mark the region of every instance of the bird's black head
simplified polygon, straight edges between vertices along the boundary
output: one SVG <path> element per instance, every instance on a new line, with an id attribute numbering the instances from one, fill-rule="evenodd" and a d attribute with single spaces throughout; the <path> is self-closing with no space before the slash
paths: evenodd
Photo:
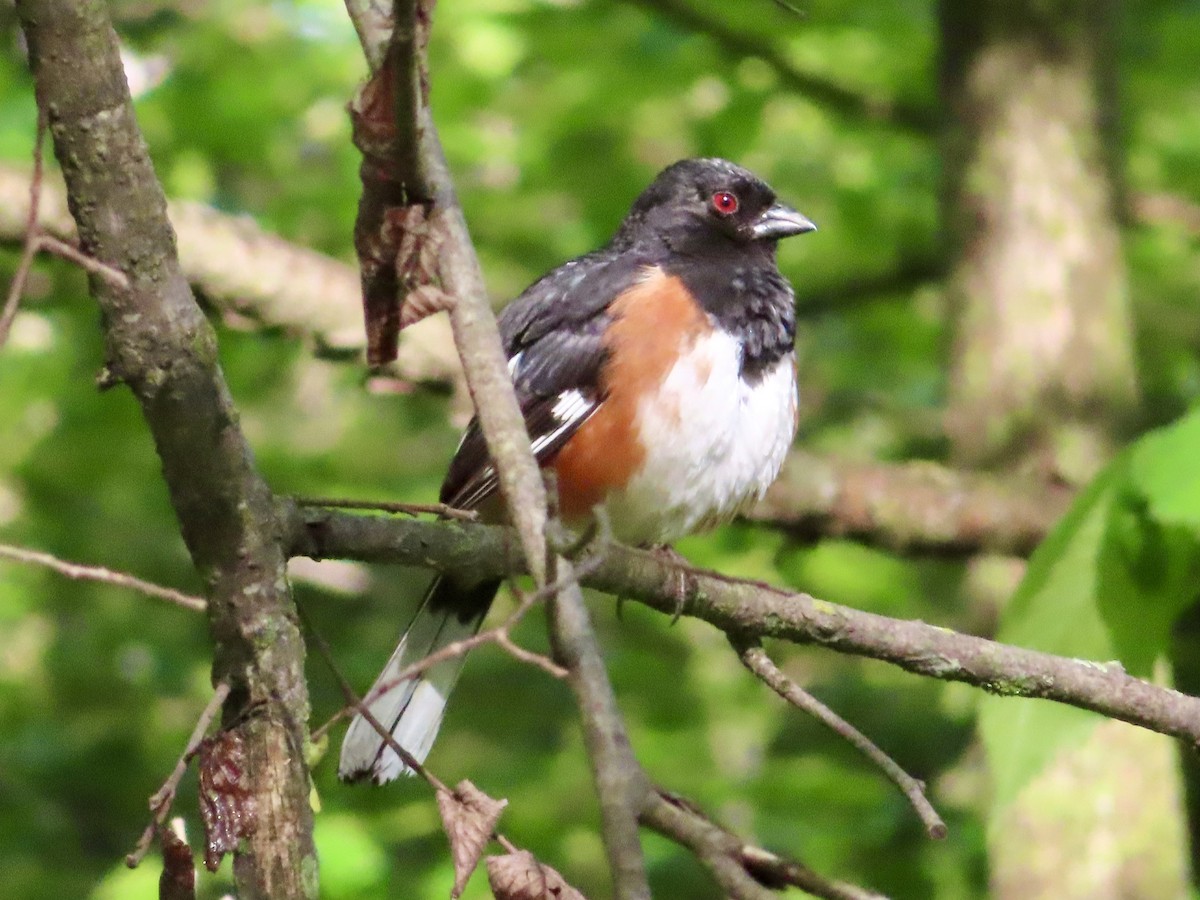
<path id="1" fill-rule="evenodd" d="M 775 192 L 753 173 L 726 160 L 714 158 L 698 158 L 679 161 L 664 169 L 636 200 L 622 230 L 631 238 L 649 232 L 663 237 L 675 250 L 700 249 L 706 245 L 764 243 L 773 246 L 779 239 L 815 230 L 816 226 L 797 211 L 776 201 Z"/>

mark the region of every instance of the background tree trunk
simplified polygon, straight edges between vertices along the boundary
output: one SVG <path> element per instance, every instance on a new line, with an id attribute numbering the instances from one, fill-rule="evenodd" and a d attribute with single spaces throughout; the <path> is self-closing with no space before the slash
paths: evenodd
<path id="1" fill-rule="evenodd" d="M 951 307 L 956 318 L 947 424 L 956 456 L 967 464 L 1011 466 L 1035 462 L 1073 481 L 1085 480 L 1107 456 L 1114 428 L 1138 399 L 1127 283 L 1116 218 L 1113 112 L 1116 106 L 1113 46 L 1114 4 L 1111 0 L 1057 0 L 1051 3 L 945 0 L 941 5 L 943 91 L 951 119 L 945 133 L 945 227 L 952 240 Z"/>
<path id="2" fill-rule="evenodd" d="M 947 424 L 954 456 L 964 465 L 1013 470 L 1027 468 L 1078 483 L 1088 479 L 1110 455 L 1121 423 L 1134 409 L 1138 395 L 1126 273 L 1118 232 L 1115 136 L 1115 3 L 1110 0 L 1034 2 L 943 0 L 940 7 L 943 48 L 941 84 L 951 119 L 945 130 L 946 184 L 944 222 L 953 244 L 949 302 L 955 318 Z M 1105 723 L 1083 744 L 1061 754 L 1025 788 L 1010 808 L 994 813 L 989 846 L 994 897 L 1169 897 L 1185 895 L 1183 836 L 1179 825 L 1180 783 L 1171 742 L 1117 723 Z"/>

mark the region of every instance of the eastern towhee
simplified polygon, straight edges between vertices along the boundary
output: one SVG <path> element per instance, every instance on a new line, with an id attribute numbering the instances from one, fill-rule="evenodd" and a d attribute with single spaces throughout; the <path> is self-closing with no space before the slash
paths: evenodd
<path id="1" fill-rule="evenodd" d="M 797 418 L 794 293 L 776 265 L 777 240 L 815 230 L 810 220 L 776 201 L 774 192 L 751 172 L 721 159 L 688 159 L 669 166 L 639 197 L 606 247 L 565 263 L 535 283 L 501 313 L 499 325 L 512 377 L 538 463 L 556 470 L 560 513 L 568 523 L 582 521 L 602 505 L 617 540 L 636 545 L 664 544 L 690 532 L 724 522 L 761 496 L 776 476 L 795 433 Z M 432 666 L 417 677 L 395 683 L 395 675 L 414 662 L 479 630 L 500 582 L 464 586 L 438 577 L 366 700 L 372 713 L 418 761 L 429 753 L 463 662 L 462 656 Z M 497 508 L 498 480 L 477 422 L 470 423 L 440 489 L 442 502 L 461 509 Z M 343 779 L 386 782 L 409 770 L 366 720 L 356 716 L 342 745 L 339 773 Z"/>

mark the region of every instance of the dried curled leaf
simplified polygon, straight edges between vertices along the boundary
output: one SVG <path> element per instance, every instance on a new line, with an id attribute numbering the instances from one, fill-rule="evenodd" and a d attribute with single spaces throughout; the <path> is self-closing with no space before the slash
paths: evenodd
<path id="1" fill-rule="evenodd" d="M 374 167 L 388 168 L 392 163 L 396 129 L 394 106 L 394 78 L 390 60 L 361 86 L 349 105 L 348 109 L 352 126 L 352 141 Z"/>
<path id="2" fill-rule="evenodd" d="M 453 303 L 453 297 L 434 285 L 428 284 L 416 287 L 407 294 L 401 304 L 400 319 L 400 326 L 401 330 L 433 314 L 449 309 Z"/>
<path id="3" fill-rule="evenodd" d="M 560 874 L 552 868 L 541 863 L 528 850 L 499 856 L 493 856 L 486 859 L 489 883 L 496 900 L 586 900 L 580 892 L 566 883 Z"/>
<path id="4" fill-rule="evenodd" d="M 439 248 L 442 242 L 441 222 L 437 214 L 428 212 L 425 206 L 419 204 L 389 212 L 399 233 L 395 262 L 401 292 L 404 296 L 400 304 L 400 329 L 405 328 L 437 312 L 448 309 L 453 299 L 437 285 Z"/>
<path id="5" fill-rule="evenodd" d="M 507 804 L 507 800 L 497 800 L 484 793 L 467 780 L 462 780 L 452 793 L 438 791 L 437 804 L 451 847 L 455 873 L 455 882 L 451 895 L 454 899 L 460 896 L 470 876 L 475 869 L 491 837 L 496 823 Z"/>
<path id="6" fill-rule="evenodd" d="M 163 861 L 163 868 L 159 882 L 159 900 L 195 900 L 196 872 L 191 849 L 187 842 L 169 828 L 161 828 L 160 833 Z"/>
<path id="7" fill-rule="evenodd" d="M 250 835 L 254 830 L 257 810 L 255 798 L 251 790 L 245 748 L 239 732 L 224 731 L 204 741 L 199 749 L 199 788 L 200 808 L 205 834 L 205 866 L 211 871 L 216 871 L 224 854 L 235 849 L 239 840 Z"/>

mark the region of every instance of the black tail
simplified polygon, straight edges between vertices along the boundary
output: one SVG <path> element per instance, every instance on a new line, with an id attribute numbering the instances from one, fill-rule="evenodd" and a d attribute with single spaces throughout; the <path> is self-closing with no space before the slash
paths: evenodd
<path id="1" fill-rule="evenodd" d="M 449 644 L 477 634 L 501 582 L 487 582 L 465 590 L 440 577 L 433 581 L 425 598 L 381 674 L 363 701 L 379 723 L 389 730 L 394 739 L 418 761 L 423 763 L 437 735 L 448 699 L 464 663 L 465 653 L 434 665 L 414 677 L 397 681 L 398 673 Z M 343 740 L 338 776 L 348 782 L 369 778 L 379 785 L 411 771 L 365 718 L 356 714 Z"/>

